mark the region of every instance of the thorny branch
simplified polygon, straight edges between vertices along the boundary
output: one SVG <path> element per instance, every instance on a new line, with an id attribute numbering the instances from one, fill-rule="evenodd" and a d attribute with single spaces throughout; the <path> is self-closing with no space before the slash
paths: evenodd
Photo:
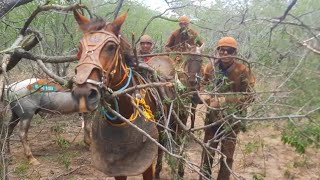
<path id="1" fill-rule="evenodd" d="M 78 60 L 76 56 L 77 55 L 65 56 L 55 56 L 37 55 L 32 53 L 28 51 L 26 51 L 20 48 L 19 48 L 12 52 L 7 52 L 10 54 L 15 54 L 21 57 L 21 58 L 25 58 L 27 59 L 36 61 L 37 59 L 41 60 L 45 63 L 58 63 L 73 62 Z"/>
<path id="2" fill-rule="evenodd" d="M 205 129 L 222 122 L 227 118 L 231 117 L 237 120 L 245 120 L 258 121 L 271 120 L 288 119 L 292 122 L 292 119 L 308 118 L 310 114 L 319 110 L 320 109 L 316 109 L 311 111 L 304 115 L 289 115 L 270 117 L 239 117 L 234 114 L 231 114 L 220 120 L 206 126 L 189 129 L 182 123 L 177 114 L 172 108 L 173 104 L 172 102 L 168 119 L 170 119 L 170 114 L 174 115 L 177 122 L 183 129 L 187 135 L 191 137 L 199 144 L 209 153 L 209 151 L 216 151 L 224 157 L 224 161 L 227 161 L 224 155 L 216 149 L 213 149 L 208 146 L 209 145 L 204 143 L 191 133 L 198 130 Z M 54 56 L 36 55 L 31 53 L 24 50 L 20 46 L 15 46 L 4 51 L 1 53 L 6 53 L 11 55 L 15 55 L 36 61 L 40 63 L 40 67 L 43 62 L 49 63 L 53 63 L 72 62 L 77 60 L 76 56 Z M 125 118 L 116 112 L 111 109 L 108 110 L 113 113 L 121 119 L 137 129 L 141 133 L 142 133 L 152 140 L 155 143 L 163 150 L 170 155 L 178 159 L 181 159 L 187 163 L 191 167 L 195 170 L 193 164 L 183 157 L 172 153 L 160 144 L 155 140 L 148 136 L 143 130 L 136 127 L 130 122 Z M 284 21 L 289 14 L 289 12 L 298 0 L 293 0 L 287 8 L 283 15 L 280 17 L 269 20 L 265 20 L 276 24 L 271 28 L 271 34 L 273 29 L 277 27 L 280 23 L 285 24 L 297 26 L 305 26 L 301 21 L 300 24 L 293 22 Z M 151 87 L 165 86 L 171 83 L 161 83 L 157 82 L 143 85 L 139 85 L 128 89 L 121 93 L 115 92 L 111 97 L 116 97 L 122 94 L 128 93 L 135 90 L 140 89 Z M 316 37 L 320 35 L 319 34 L 311 38 L 298 43 L 306 47 L 315 53 L 320 55 L 320 51 L 310 46 L 307 42 Z M 144 30 L 142 34 L 146 31 L 148 26 L 154 19 L 159 18 L 176 21 L 165 17 L 161 14 L 150 19 Z M 162 53 L 140 56 L 138 57 L 147 57 L 161 55 L 166 55 L 175 54 L 174 53 Z M 278 89 L 285 83 L 289 80 L 296 70 L 296 67 L 288 77 L 277 89 Z M 237 93 L 206 93 L 209 94 L 220 95 L 237 94 Z M 219 59 L 218 57 L 207 55 L 202 54 L 201 56 L 214 59 Z M 183 53 L 177 52 L 177 54 L 190 55 L 199 55 L 197 54 L 187 53 Z M 244 20 L 245 16 L 247 12 L 246 11 L 241 20 L 244 23 L 251 20 Z M 20 31 L 27 31 L 29 24 L 25 23 L 26 29 L 25 27 Z M 249 64 L 251 64 L 247 60 L 240 58 L 238 59 L 242 60 Z M 63 10 L 56 7 L 51 10 Z M 283 91 L 274 91 L 270 93 L 277 93 Z M 210 109 L 210 106 L 207 104 L 204 105 Z M 2 69 L 7 69 L 4 65 Z M 317 28 L 310 27 L 313 30 Z M 240 94 L 249 94 L 247 93 L 238 93 Z M 30 17 L 31 21 L 34 17 Z M 61 82 L 66 83 L 62 79 Z M 138 107 L 138 109 L 141 114 L 141 111 Z M 181 94 L 180 98 L 184 96 Z M 201 173 L 197 170 L 196 170 L 199 174 Z M 3 76 L 6 76 L 5 72 Z M 187 92 L 185 95 L 189 95 Z M 298 63 L 302 62 L 302 60 Z"/>

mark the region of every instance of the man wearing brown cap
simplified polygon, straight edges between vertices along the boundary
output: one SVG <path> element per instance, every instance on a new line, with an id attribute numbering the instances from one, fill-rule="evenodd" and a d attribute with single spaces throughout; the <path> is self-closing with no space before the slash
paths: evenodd
<path id="1" fill-rule="evenodd" d="M 165 46 L 165 50 L 168 52 L 173 51 L 186 52 L 188 48 L 188 44 L 191 46 L 196 46 L 194 45 L 200 46 L 204 43 L 203 42 L 200 38 L 198 34 L 195 30 L 189 28 L 190 21 L 188 17 L 186 16 L 181 16 L 179 19 L 179 24 L 180 28 L 174 31 L 171 35 L 166 45 Z"/>
<path id="2" fill-rule="evenodd" d="M 238 48 L 238 42 L 232 37 L 223 37 L 218 42 L 216 51 L 219 58 L 218 62 L 208 64 L 204 69 L 204 81 L 209 85 L 213 86 L 214 92 L 218 95 L 202 97 L 206 103 L 213 108 L 223 108 L 214 110 L 209 108 L 206 116 L 205 125 L 216 124 L 205 130 L 204 139 L 204 143 L 208 143 L 213 149 L 217 149 L 219 142 L 221 146 L 221 152 L 223 155 L 220 160 L 220 169 L 218 175 L 217 180 L 229 180 L 234 159 L 233 158 L 236 146 L 237 137 L 243 125 L 232 117 L 232 115 L 239 116 L 245 116 L 248 107 L 254 100 L 253 91 L 254 93 L 255 78 L 250 68 L 238 61 L 236 57 Z M 207 151 L 203 150 L 201 164 L 201 171 L 207 178 L 211 179 L 211 170 L 213 163 L 213 156 L 215 155 L 215 151 L 210 152 L 213 154 L 209 155 L 208 156 Z M 200 177 L 200 179 L 206 179 L 201 177 Z"/>
<path id="3" fill-rule="evenodd" d="M 146 35 L 141 36 L 140 40 L 140 44 L 138 45 L 140 45 L 139 50 L 139 55 L 151 54 L 153 50 L 154 44 L 154 42 L 150 35 L 144 34 Z M 145 61 L 143 62 L 147 62 L 151 57 L 146 57 L 142 59 Z"/>

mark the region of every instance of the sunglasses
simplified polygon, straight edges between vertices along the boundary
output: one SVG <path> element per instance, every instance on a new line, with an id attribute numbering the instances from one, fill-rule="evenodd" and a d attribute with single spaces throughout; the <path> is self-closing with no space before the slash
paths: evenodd
<path id="1" fill-rule="evenodd" d="M 219 48 L 219 50 L 218 48 L 219 52 L 223 53 L 223 52 L 227 51 L 228 54 L 235 54 L 233 53 L 237 50 L 234 48 Z"/>

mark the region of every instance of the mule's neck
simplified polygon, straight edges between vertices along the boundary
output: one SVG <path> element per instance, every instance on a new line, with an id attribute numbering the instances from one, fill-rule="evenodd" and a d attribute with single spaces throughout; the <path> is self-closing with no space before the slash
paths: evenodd
<path id="1" fill-rule="evenodd" d="M 121 63 L 118 63 L 115 67 L 115 72 L 114 77 L 110 82 L 110 88 L 114 91 L 122 91 L 130 87 L 132 87 L 133 83 L 132 81 L 133 79 L 133 74 L 132 70 L 128 67 L 124 61 L 121 61 Z M 118 99 L 119 113 L 128 119 L 132 114 L 134 112 L 134 108 L 132 104 L 131 103 L 131 98 L 124 94 L 118 97 Z"/>
<path id="2" fill-rule="evenodd" d="M 43 94 L 40 101 L 40 107 L 41 107 L 48 110 L 53 112 L 58 111 L 56 112 L 64 114 L 78 112 L 78 101 L 77 101 L 72 97 L 72 93 L 70 92 L 50 92 L 46 93 L 43 93 Z"/>

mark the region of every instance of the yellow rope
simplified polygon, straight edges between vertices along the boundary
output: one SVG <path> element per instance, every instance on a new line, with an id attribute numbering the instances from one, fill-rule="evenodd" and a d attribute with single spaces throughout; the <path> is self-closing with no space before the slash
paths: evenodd
<path id="1" fill-rule="evenodd" d="M 147 105 L 144 98 L 138 99 L 139 98 L 135 98 L 136 104 L 139 106 L 140 103 L 143 107 L 143 113 L 146 118 L 145 120 L 148 121 L 148 120 L 154 122 L 155 122 L 155 119 L 153 114 L 151 110 L 149 105 Z M 140 111 L 136 110 L 138 113 L 136 114 L 140 113 L 138 112 Z"/>
<path id="2" fill-rule="evenodd" d="M 145 121 L 150 121 L 155 122 L 155 119 L 153 114 L 151 110 L 149 105 L 147 105 L 144 98 L 138 99 L 140 98 L 135 98 L 135 104 L 138 106 L 136 107 L 143 106 L 143 110 L 142 110 L 145 117 L 146 117 Z M 131 122 L 133 122 L 140 116 L 140 112 L 135 108 L 134 112 L 130 117 L 128 120 Z M 113 126 L 120 127 L 126 125 L 126 122 L 125 122 L 118 124 L 113 123 L 109 121 L 106 122 L 110 123 Z"/>
<path id="3" fill-rule="evenodd" d="M 136 120 L 137 116 L 138 118 L 139 112 L 135 107 L 134 113 L 130 116 L 130 119 L 129 117 L 130 122 Z M 139 108 L 139 101 L 136 101 L 136 104 Z"/>

